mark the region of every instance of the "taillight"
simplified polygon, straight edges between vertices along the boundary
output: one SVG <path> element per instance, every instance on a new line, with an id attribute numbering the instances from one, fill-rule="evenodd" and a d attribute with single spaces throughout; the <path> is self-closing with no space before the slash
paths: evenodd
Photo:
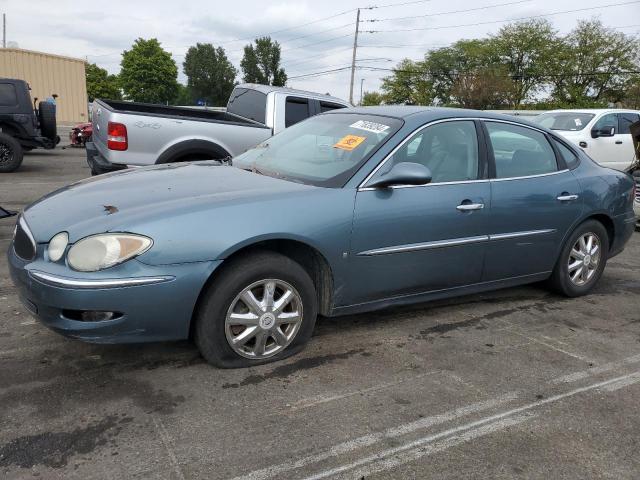
<path id="1" fill-rule="evenodd" d="M 112 122 L 108 122 L 108 138 L 107 145 L 109 149 L 114 150 L 122 151 L 127 150 L 128 146 L 127 130 L 125 125 L 120 123 Z"/>

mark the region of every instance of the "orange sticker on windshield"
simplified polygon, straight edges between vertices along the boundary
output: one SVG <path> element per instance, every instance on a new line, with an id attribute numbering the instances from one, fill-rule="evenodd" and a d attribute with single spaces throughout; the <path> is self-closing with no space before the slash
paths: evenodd
<path id="1" fill-rule="evenodd" d="M 334 143 L 334 148 L 337 148 L 348 151 L 352 151 L 366 140 L 366 137 L 359 136 L 353 135 L 346 135 L 335 144 Z"/>

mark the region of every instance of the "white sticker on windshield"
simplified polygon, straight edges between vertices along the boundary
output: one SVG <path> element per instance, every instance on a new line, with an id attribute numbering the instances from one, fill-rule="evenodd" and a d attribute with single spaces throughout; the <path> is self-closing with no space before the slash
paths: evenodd
<path id="1" fill-rule="evenodd" d="M 575 118 L 574 121 L 576 126 L 582 126 L 582 122 L 580 118 Z"/>
<path id="2" fill-rule="evenodd" d="M 375 133 L 381 133 L 390 128 L 389 126 L 375 122 L 360 120 L 350 125 L 350 127 Z"/>

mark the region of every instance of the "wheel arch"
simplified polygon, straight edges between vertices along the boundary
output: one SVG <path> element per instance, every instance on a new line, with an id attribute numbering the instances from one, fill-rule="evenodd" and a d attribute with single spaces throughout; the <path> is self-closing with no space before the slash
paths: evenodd
<path id="1" fill-rule="evenodd" d="M 583 219 L 578 225 L 590 220 L 595 220 L 601 223 L 604 227 L 607 232 L 607 235 L 609 243 L 609 250 L 613 249 L 616 232 L 615 229 L 615 224 L 613 220 L 610 216 L 605 213 L 600 212 L 591 215 Z"/>
<path id="2" fill-rule="evenodd" d="M 310 276 L 314 284 L 318 301 L 318 313 L 322 315 L 329 315 L 332 309 L 333 299 L 333 286 L 334 282 L 332 269 L 326 258 L 319 250 L 308 243 L 297 239 L 287 238 L 268 238 L 256 240 L 250 243 L 241 245 L 234 249 L 226 252 L 223 264 L 211 274 L 203 286 L 198 296 L 191 320 L 189 331 L 192 338 L 195 321 L 199 306 L 206 291 L 217 279 L 226 268 L 232 268 L 234 259 L 257 252 L 271 251 L 284 255 L 301 265 Z"/>
<path id="3" fill-rule="evenodd" d="M 163 164 L 167 163 L 185 161 L 189 158 L 201 156 L 204 158 L 223 159 L 231 154 L 222 146 L 214 142 L 198 139 L 192 139 L 177 143 L 169 147 L 163 152 L 160 155 L 156 161 L 156 164 Z"/>

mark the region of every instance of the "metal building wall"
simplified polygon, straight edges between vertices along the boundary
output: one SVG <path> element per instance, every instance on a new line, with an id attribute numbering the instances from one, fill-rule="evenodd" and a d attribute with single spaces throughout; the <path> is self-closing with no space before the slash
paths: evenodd
<path id="1" fill-rule="evenodd" d="M 31 96 L 43 100 L 55 93 L 59 96 L 56 100 L 57 110 L 57 119 L 58 123 L 88 121 L 86 84 L 85 75 L 85 62 L 79 59 L 20 49 L 0 49 L 0 77 L 22 79 L 28 82 L 31 88 Z"/>

